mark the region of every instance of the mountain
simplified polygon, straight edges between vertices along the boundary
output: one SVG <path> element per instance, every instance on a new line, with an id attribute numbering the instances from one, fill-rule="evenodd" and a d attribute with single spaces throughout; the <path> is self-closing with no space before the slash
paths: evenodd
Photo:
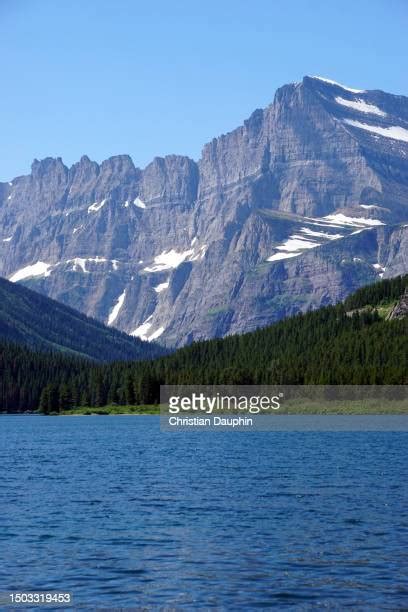
<path id="1" fill-rule="evenodd" d="M 358 287 L 408 271 L 408 98 L 377 91 L 356 90 L 319 77 L 305 77 L 302 82 L 285 85 L 276 92 L 272 105 L 255 111 L 243 126 L 206 144 L 199 162 L 177 155 L 154 159 L 144 170 L 137 169 L 128 155 L 112 157 L 99 165 L 85 156 L 68 169 L 59 158 L 33 162 L 31 174 L 0 185 L 0 274 L 28 286 L 137 337 L 176 347 L 197 340 L 250 331 L 293 314 L 340 301 Z"/>
<path id="2" fill-rule="evenodd" d="M 129 336 L 115 329 L 108 328 L 101 323 L 53 300 L 22 286 L 16 285 L 0 277 L 0 340 L 4 348 L 6 341 L 43 351 L 56 351 L 75 356 L 84 357 L 100 361 L 133 360 L 157 357 L 163 354 L 163 349 L 154 343 L 150 344 Z"/>
<path id="3" fill-rule="evenodd" d="M 146 387 L 146 379 L 150 384 L 149 396 L 159 402 L 159 384 L 232 384 L 343 385 L 403 385 L 408 383 L 408 311 L 391 320 L 389 316 L 402 301 L 401 297 L 408 291 L 408 275 L 391 279 L 382 280 L 367 287 L 361 288 L 337 305 L 323 307 L 315 311 L 296 315 L 267 327 L 243 334 L 205 341 L 184 347 L 165 357 L 135 365 L 131 363 L 123 364 L 121 376 L 118 371 L 111 373 L 110 379 L 118 389 L 131 376 L 138 401 L 146 402 L 147 397 L 137 397 L 138 390 Z"/>
<path id="4" fill-rule="evenodd" d="M 291 317 L 265 328 L 245 334 L 195 343 L 155 360 L 109 364 L 96 364 L 66 355 L 35 352 L 10 344 L 0 343 L 0 370 L 2 377 L 0 388 L 0 410 L 12 412 L 40 409 L 46 412 L 59 412 L 79 405 L 97 407 L 107 405 L 152 404 L 159 401 L 160 384 L 350 384 L 403 385 L 408 383 L 408 310 L 394 318 L 389 316 L 402 301 L 401 297 L 408 289 L 408 275 L 389 280 L 384 280 L 357 291 L 340 304 L 321 308 L 316 311 Z"/>

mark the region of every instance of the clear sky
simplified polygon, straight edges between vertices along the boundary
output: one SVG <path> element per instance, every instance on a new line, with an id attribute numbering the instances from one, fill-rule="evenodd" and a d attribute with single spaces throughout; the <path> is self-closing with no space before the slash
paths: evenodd
<path id="1" fill-rule="evenodd" d="M 271 103 L 276 88 L 286 83 L 299 80 L 306 74 L 324 76 L 358 88 L 379 89 L 408 96 L 408 0 L 144 0 L 0 0 L 0 54 L 1 76 L 0 103 L 0 181 L 28 172 L 33 159 L 59 155 L 70 166 L 85 153 L 99 162 L 113 154 L 129 153 L 137 166 L 144 167 L 154 156 L 172 153 L 186 154 L 198 159 L 205 142 L 240 125 L 255 109 Z"/>

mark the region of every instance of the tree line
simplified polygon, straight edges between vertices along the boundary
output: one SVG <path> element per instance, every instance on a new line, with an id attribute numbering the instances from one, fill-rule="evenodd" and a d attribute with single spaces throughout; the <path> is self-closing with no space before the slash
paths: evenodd
<path id="1" fill-rule="evenodd" d="M 341 304 L 298 315 L 250 333 L 195 343 L 156 360 L 104 364 L 56 353 L 40 353 L 9 343 L 0 343 L 0 407 L 5 412 L 17 412 L 39 410 L 44 413 L 58 412 L 77 406 L 101 407 L 108 404 L 129 405 L 155 404 L 159 402 L 160 384 L 391 384 L 408 384 L 408 318 L 387 321 L 380 317 L 375 307 L 400 297 L 408 283 L 408 276 L 380 282 L 360 290 Z"/>

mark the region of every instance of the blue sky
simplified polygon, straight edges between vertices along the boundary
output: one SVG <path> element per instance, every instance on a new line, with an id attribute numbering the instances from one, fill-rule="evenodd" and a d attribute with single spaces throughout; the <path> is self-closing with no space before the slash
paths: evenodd
<path id="1" fill-rule="evenodd" d="M 203 143 L 238 126 L 256 108 L 271 103 L 276 88 L 286 83 L 299 80 L 306 74 L 325 76 L 358 88 L 379 89 L 408 96 L 407 46 L 408 4 L 407 0 L 251 0 L 184 1 L 92 0 L 0 0 L 0 54 L 1 76 L 0 111 L 1 131 L 0 154 L 0 181 L 28 172 L 33 159 L 59 155 L 70 166 L 85 153 L 98 162 L 112 155 L 129 152 L 137 166 L 144 167 L 154 156 L 172 153 L 187 154 L 198 160 Z"/>

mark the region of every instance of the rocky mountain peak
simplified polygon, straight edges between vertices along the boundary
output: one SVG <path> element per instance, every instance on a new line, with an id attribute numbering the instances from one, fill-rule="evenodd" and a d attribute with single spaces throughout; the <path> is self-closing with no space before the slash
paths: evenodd
<path id="1" fill-rule="evenodd" d="M 112 174 L 116 173 L 127 176 L 131 175 L 135 175 L 136 169 L 130 156 L 122 154 L 123 155 L 119 155 L 113 156 L 102 162 L 100 168 L 102 173 L 104 172 L 108 172 Z"/>
<path id="2" fill-rule="evenodd" d="M 35 159 L 32 164 L 31 169 L 31 175 L 34 180 L 40 180 L 48 176 L 49 177 L 53 175 L 66 176 L 68 173 L 68 168 L 64 165 L 61 157 L 54 158 L 49 157 L 39 160 Z"/>
<path id="3" fill-rule="evenodd" d="M 100 169 L 99 165 L 96 161 L 91 161 L 87 155 L 83 155 L 80 160 L 80 161 L 72 165 L 69 172 L 70 176 L 71 184 L 75 184 L 77 186 L 91 183 L 93 181 L 97 179 L 95 178 L 99 175 Z"/>
<path id="4" fill-rule="evenodd" d="M 176 346 L 194 340 L 250 330 L 296 312 L 335 302 L 366 282 L 408 271 L 408 99 L 378 91 L 362 91 L 319 77 L 304 77 L 301 83 L 286 84 L 276 92 L 272 105 L 256 111 L 240 126 L 205 145 L 199 162 L 178 154 L 155 158 L 143 169 L 136 168 L 128 155 L 116 155 L 99 164 L 84 156 L 68 170 L 60 158 L 34 161 L 31 175 L 0 185 L 0 274 L 49 295 L 136 336 Z"/>
<path id="5" fill-rule="evenodd" d="M 170 155 L 163 157 L 157 157 L 144 169 L 141 180 L 141 197 L 152 204 L 161 202 L 169 204 L 186 206 L 190 207 L 197 197 L 198 181 L 198 168 L 196 162 L 186 156 L 174 155 Z"/>

